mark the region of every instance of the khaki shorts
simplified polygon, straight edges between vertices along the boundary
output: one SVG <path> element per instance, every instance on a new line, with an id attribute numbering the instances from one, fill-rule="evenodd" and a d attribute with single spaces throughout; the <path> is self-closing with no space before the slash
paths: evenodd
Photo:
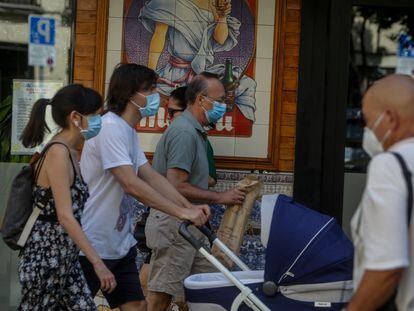
<path id="1" fill-rule="evenodd" d="M 172 296 L 176 299 L 184 299 L 184 289 L 183 285 L 185 278 L 193 274 L 199 273 L 218 272 L 207 259 L 206 259 L 188 242 L 178 233 L 178 229 L 180 221 L 164 213 L 152 209 L 147 221 L 145 230 L 147 246 L 152 249 L 149 272 L 148 283 L 148 290 L 156 292 L 166 293 Z M 201 238 L 202 234 L 196 228 L 190 228 L 190 230 L 197 238 Z M 207 238 L 204 237 L 205 244 L 209 245 Z"/>

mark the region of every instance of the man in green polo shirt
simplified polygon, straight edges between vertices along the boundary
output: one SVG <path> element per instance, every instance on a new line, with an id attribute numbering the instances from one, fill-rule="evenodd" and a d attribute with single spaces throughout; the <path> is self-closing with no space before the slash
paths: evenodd
<path id="1" fill-rule="evenodd" d="M 187 106 L 185 95 L 187 89 L 186 85 L 175 89 L 170 93 L 170 95 L 167 108 L 168 108 L 168 116 L 171 123 L 176 117 L 178 117 L 186 110 Z M 210 141 L 206 138 L 207 146 L 207 155 L 209 166 L 209 184 L 208 182 L 209 187 L 213 187 L 217 182 L 217 175 L 214 157 L 214 151 Z"/>
<path id="2" fill-rule="evenodd" d="M 205 127 L 215 123 L 223 116 L 226 109 L 224 102 L 225 92 L 224 87 L 216 75 L 205 73 L 195 76 L 188 86 L 186 93 L 188 107 L 169 127 L 164 133 L 157 146 L 153 160 L 153 168 L 166 177 L 176 188 L 183 195 L 193 203 L 243 204 L 245 192 L 238 189 L 234 189 L 224 192 L 215 192 L 208 189 L 209 166 L 207 156 L 207 148 Z M 195 273 L 211 272 L 215 269 L 186 241 L 178 234 L 179 220 L 152 208 L 146 226 L 146 234 L 147 244 L 152 250 L 149 273 L 148 292 L 148 311 L 160 311 L 168 309 L 172 297 L 183 302 L 184 298 L 183 280 L 188 276 Z M 195 230 L 194 235 L 201 237 L 200 233 Z"/>

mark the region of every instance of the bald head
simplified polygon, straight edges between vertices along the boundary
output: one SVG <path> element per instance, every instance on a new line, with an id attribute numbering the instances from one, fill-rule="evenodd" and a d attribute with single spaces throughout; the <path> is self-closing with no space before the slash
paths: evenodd
<path id="1" fill-rule="evenodd" d="M 408 117 L 414 117 L 414 79 L 407 75 L 397 74 L 393 74 L 377 81 L 369 88 L 364 97 L 364 106 L 370 106 L 373 110 L 382 111 L 386 109 L 394 108 L 402 114 Z"/>
<path id="2" fill-rule="evenodd" d="M 414 79 L 407 75 L 393 74 L 377 81 L 372 85 L 366 93 L 363 100 L 363 111 L 367 127 L 373 130 L 378 139 L 386 150 L 395 143 L 404 139 L 414 136 Z"/>

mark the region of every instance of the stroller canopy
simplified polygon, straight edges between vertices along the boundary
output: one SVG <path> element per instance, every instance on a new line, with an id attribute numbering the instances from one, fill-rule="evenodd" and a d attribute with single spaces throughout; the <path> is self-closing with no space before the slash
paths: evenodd
<path id="1" fill-rule="evenodd" d="M 294 202 L 292 198 L 282 195 L 270 195 L 262 197 L 262 208 L 261 217 L 263 244 L 267 245 L 265 271 L 245 271 L 232 273 L 244 284 L 251 289 L 254 294 L 266 307 L 258 310 L 277 310 L 308 311 L 324 309 L 329 310 L 341 310 L 349 300 L 352 295 L 352 280 L 353 246 L 340 227 L 333 218 L 314 211 Z M 224 274 L 218 273 L 209 273 L 191 276 L 185 280 L 186 294 L 190 310 L 199 311 L 224 310 L 236 310 L 240 305 L 240 287 L 231 286 L 229 273 Z M 238 310 L 244 310 L 251 309 L 243 305 Z"/>
<path id="2" fill-rule="evenodd" d="M 274 209 L 267 246 L 264 281 L 272 282 L 278 287 L 299 284 L 312 284 L 332 282 L 347 280 L 352 280 L 353 250 L 352 244 L 334 218 L 319 213 L 294 202 L 292 198 L 284 195 L 278 195 Z"/>

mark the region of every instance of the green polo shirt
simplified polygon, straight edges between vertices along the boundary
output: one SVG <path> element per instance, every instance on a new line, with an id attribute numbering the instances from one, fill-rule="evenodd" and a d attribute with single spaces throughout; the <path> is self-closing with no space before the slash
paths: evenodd
<path id="1" fill-rule="evenodd" d="M 153 168 L 162 175 L 166 176 L 168 169 L 175 168 L 181 169 L 185 171 L 189 174 L 189 183 L 203 189 L 208 189 L 209 164 L 207 156 L 207 134 L 201 125 L 187 109 L 179 117 L 175 119 L 164 133 L 157 145 L 152 164 Z"/>
<path id="2" fill-rule="evenodd" d="M 209 140 L 207 138 L 207 154 L 209 165 L 209 176 L 212 178 L 217 182 L 217 175 L 215 163 L 214 156 L 214 151 L 211 144 Z"/>

